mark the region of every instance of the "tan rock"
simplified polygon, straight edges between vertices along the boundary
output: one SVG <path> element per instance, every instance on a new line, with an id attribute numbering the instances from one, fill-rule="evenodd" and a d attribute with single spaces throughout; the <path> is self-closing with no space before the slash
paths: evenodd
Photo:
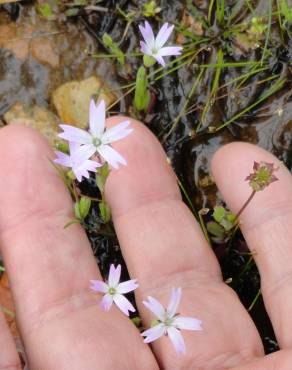
<path id="1" fill-rule="evenodd" d="M 107 106 L 114 102 L 116 98 L 114 94 L 110 92 L 108 87 L 102 80 L 95 76 L 93 76 L 80 82 L 76 81 L 69 82 L 62 85 L 53 92 L 52 99 L 54 105 L 62 122 L 84 128 L 88 127 L 88 119 L 90 98 L 98 96 L 98 100 L 104 99 Z"/>
<path id="2" fill-rule="evenodd" d="M 58 126 L 59 122 L 58 117 L 57 117 L 47 109 L 37 106 L 30 107 L 26 106 L 19 102 L 16 102 L 12 107 L 4 116 L 4 121 L 8 124 L 23 124 L 27 126 L 31 127 L 37 130 L 45 136 L 54 147 L 61 141 L 57 136 L 57 135 L 60 130 Z"/>
<path id="3" fill-rule="evenodd" d="M 32 55 L 36 60 L 42 64 L 47 64 L 53 68 L 57 68 L 59 65 L 60 59 L 56 48 L 53 44 L 53 40 L 51 38 L 47 38 L 41 37 L 43 38 L 36 38 L 32 39 L 31 44 L 31 51 Z"/>
<path id="4" fill-rule="evenodd" d="M 7 49 L 12 51 L 17 58 L 24 60 L 27 58 L 29 51 L 29 47 L 30 37 L 32 32 L 32 28 L 28 27 L 24 30 L 22 30 L 22 34 L 19 36 L 19 31 L 16 24 L 12 22 L 8 24 L 0 25 L 0 47 Z"/>

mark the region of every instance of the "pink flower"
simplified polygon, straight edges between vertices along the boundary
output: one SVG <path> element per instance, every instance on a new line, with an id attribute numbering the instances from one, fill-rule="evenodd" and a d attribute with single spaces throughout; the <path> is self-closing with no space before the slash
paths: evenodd
<path id="1" fill-rule="evenodd" d="M 254 160 L 253 171 L 255 171 L 248 176 L 247 176 L 245 180 L 248 181 L 250 186 L 255 192 L 264 190 L 267 187 L 272 183 L 279 180 L 274 173 L 280 168 L 276 167 L 275 167 L 273 163 L 269 163 L 262 161 L 259 163 L 255 161 Z"/>
<path id="2" fill-rule="evenodd" d="M 111 143 L 124 138 L 132 132 L 132 129 L 127 127 L 130 125 L 130 121 L 124 121 L 108 129 L 105 128 L 105 101 L 103 100 L 96 106 L 94 100 L 91 100 L 90 104 L 89 119 L 89 131 L 81 129 L 68 125 L 59 125 L 64 131 L 58 136 L 70 142 L 77 143 L 85 147 L 89 154 L 91 156 L 96 153 L 100 156 L 113 167 L 117 169 L 120 164 L 127 165 L 126 160 L 115 150 L 110 145 Z"/>
<path id="3" fill-rule="evenodd" d="M 108 283 L 98 280 L 91 280 L 91 289 L 97 292 L 104 293 L 104 295 L 101 302 L 101 306 L 103 310 L 107 311 L 111 308 L 113 301 L 125 315 L 129 316 L 129 312 L 135 312 L 135 308 L 133 306 L 123 294 L 130 292 L 134 290 L 138 287 L 137 280 L 130 280 L 120 283 L 119 284 L 121 272 L 121 265 L 118 265 L 116 269 L 113 264 L 111 264 L 108 279 Z"/>
<path id="4" fill-rule="evenodd" d="M 89 172 L 95 172 L 97 168 L 101 166 L 101 164 L 95 161 L 89 159 L 91 153 L 88 148 L 75 143 L 69 142 L 70 155 L 69 155 L 59 151 L 54 152 L 57 156 L 54 162 L 63 166 L 71 168 L 77 179 L 80 183 L 82 181 L 82 177 L 89 178 Z"/>
<path id="5" fill-rule="evenodd" d="M 184 340 L 181 334 L 180 330 L 190 330 L 197 331 L 202 330 L 202 321 L 195 318 L 187 317 L 183 317 L 176 313 L 181 298 L 182 288 L 173 288 L 171 297 L 167 310 L 155 299 L 151 297 L 148 297 L 148 302 L 143 300 L 143 304 L 157 317 L 157 321 L 153 327 L 141 333 L 142 336 L 146 337 L 143 343 L 150 343 L 165 335 L 169 337 L 178 354 L 184 354 L 186 351 Z"/>
<path id="6" fill-rule="evenodd" d="M 139 28 L 141 33 L 145 41 L 140 41 L 141 50 L 144 54 L 154 58 L 157 62 L 163 66 L 165 66 L 165 62 L 163 58 L 165 56 L 173 56 L 180 55 L 183 47 L 174 46 L 164 47 L 164 46 L 173 30 L 175 26 L 169 26 L 167 22 L 162 26 L 155 39 L 153 31 L 149 23 L 146 20 L 144 26 L 140 24 Z"/>

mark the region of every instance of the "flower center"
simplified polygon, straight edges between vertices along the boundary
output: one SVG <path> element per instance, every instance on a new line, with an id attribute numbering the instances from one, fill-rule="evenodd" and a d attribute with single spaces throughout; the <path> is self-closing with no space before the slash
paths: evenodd
<path id="1" fill-rule="evenodd" d="M 110 287 L 108 291 L 109 294 L 111 295 L 115 295 L 116 293 L 116 289 L 112 287 Z"/>
<path id="2" fill-rule="evenodd" d="M 157 51 L 156 47 L 153 47 L 151 50 L 152 54 L 155 55 L 157 54 L 158 50 Z"/>
<path id="3" fill-rule="evenodd" d="M 168 317 L 166 317 L 164 321 L 164 325 L 168 327 L 172 326 L 173 323 L 173 319 Z"/>
<path id="4" fill-rule="evenodd" d="M 95 137 L 92 139 L 92 144 L 96 147 L 100 146 L 102 143 L 102 142 L 99 138 Z"/>

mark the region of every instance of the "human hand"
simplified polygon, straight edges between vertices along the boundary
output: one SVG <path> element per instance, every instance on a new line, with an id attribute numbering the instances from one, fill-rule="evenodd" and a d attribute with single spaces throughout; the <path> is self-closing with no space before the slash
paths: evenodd
<path id="1" fill-rule="evenodd" d="M 291 370 L 292 350 L 291 312 L 292 308 L 291 279 L 292 254 L 291 241 L 292 179 L 288 171 L 270 154 L 257 147 L 241 143 L 230 144 L 218 151 L 213 159 L 213 173 L 220 190 L 231 209 L 236 213 L 250 193 L 249 185 L 243 181 L 255 160 L 278 163 L 281 167 L 277 173 L 278 181 L 257 195 L 241 216 L 241 228 L 251 250 L 255 252 L 255 258 L 261 273 L 263 297 L 282 350 L 264 358 L 262 343 L 252 321 L 235 294 L 223 281 L 217 260 L 191 213 L 181 200 L 175 177 L 158 142 L 144 126 L 132 120 L 133 134 L 114 145 L 127 159 L 128 165 L 110 174 L 106 186 L 106 196 L 112 210 L 114 223 L 125 260 L 131 276 L 139 280 L 139 289 L 135 290 L 138 309 L 147 328 L 152 317 L 141 303 L 150 294 L 166 305 L 172 288 L 181 286 L 183 290 L 182 300 L 179 308 L 182 315 L 200 318 L 203 322 L 203 331 L 195 332 L 183 331 L 188 353 L 182 357 L 177 356 L 168 338 L 164 337 L 153 343 L 152 347 L 147 346 L 132 322 L 114 306 L 108 313 L 99 308 L 101 297 L 89 291 L 89 280 L 101 278 L 87 238 L 80 225 L 73 225 L 66 229 L 62 228 L 72 217 L 71 199 L 62 182 L 48 160 L 52 153 L 48 145 L 36 132 L 22 126 L 10 126 L 0 130 L 0 166 L 2 173 L 0 180 L 0 234 L 1 250 L 10 279 L 16 309 L 18 324 L 28 357 L 30 370 L 75 370 L 87 369 L 110 370 L 114 369 L 139 370 L 220 370 L 224 369 L 243 370 Z M 20 369 L 18 358 L 2 316 L 0 322 L 0 369 Z M 107 121 L 108 125 L 116 124 L 121 118 L 112 118 Z"/>

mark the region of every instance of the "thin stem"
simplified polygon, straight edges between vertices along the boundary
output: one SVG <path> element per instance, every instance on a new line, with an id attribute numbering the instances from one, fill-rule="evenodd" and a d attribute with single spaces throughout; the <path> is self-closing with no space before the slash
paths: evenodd
<path id="1" fill-rule="evenodd" d="M 244 266 L 241 272 L 239 273 L 238 278 L 238 279 L 242 277 L 249 268 L 253 260 L 253 256 L 252 254 L 249 258 L 249 259 L 245 265 Z"/>
<path id="2" fill-rule="evenodd" d="M 205 237 L 205 238 L 209 244 L 209 245 L 213 245 L 211 243 L 211 241 L 209 237 L 208 232 L 205 225 L 202 215 L 202 210 L 201 210 L 198 212 L 199 220 L 203 233 Z"/>
<path id="3" fill-rule="evenodd" d="M 260 288 L 256 295 L 253 301 L 249 307 L 248 310 L 250 312 L 252 310 L 261 294 L 261 291 Z"/>
<path id="4" fill-rule="evenodd" d="M 271 30 L 272 16 L 272 0 L 269 0 L 269 5 L 268 22 L 268 29 L 266 34 L 266 38 L 264 47 L 261 60 L 261 66 L 263 65 L 265 58 L 267 50 L 268 44 L 270 37 Z"/>
<path id="5" fill-rule="evenodd" d="M 234 224 L 236 224 L 240 216 L 251 201 L 255 195 L 257 191 L 253 190 L 249 197 L 245 202 L 241 208 L 238 212 L 235 217 Z"/>

